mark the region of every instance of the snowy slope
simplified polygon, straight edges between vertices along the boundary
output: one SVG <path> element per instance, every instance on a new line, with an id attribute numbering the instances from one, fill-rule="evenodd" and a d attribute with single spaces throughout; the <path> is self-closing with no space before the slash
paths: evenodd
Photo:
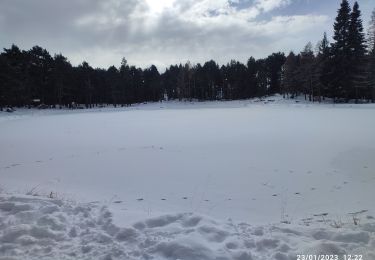
<path id="1" fill-rule="evenodd" d="M 363 259 L 375 259 L 375 223 L 368 223 L 358 226 L 350 225 L 334 228 L 327 224 L 314 224 L 310 226 L 282 225 L 255 226 L 243 223 L 238 224 L 231 221 L 220 222 L 204 216 L 190 213 L 167 215 L 140 220 L 132 225 L 121 227 L 114 224 L 112 218 L 112 214 L 107 207 L 97 203 L 79 204 L 53 199 L 28 196 L 12 196 L 2 194 L 0 198 L 0 259 L 130 259 L 184 259 L 188 260 L 215 259 L 236 259 L 240 260 L 273 259 L 279 260 L 290 259 L 296 259 L 296 254 L 336 254 L 341 256 L 345 254 L 356 254 L 363 255 Z"/>

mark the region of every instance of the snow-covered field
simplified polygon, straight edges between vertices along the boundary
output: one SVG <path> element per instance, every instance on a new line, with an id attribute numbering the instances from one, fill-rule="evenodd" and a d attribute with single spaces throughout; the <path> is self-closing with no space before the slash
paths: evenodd
<path id="1" fill-rule="evenodd" d="M 11 114 L 0 112 L 0 225 L 0 260 L 12 256 L 21 259 L 47 258 L 58 259 L 170 259 L 295 259 L 298 253 L 364 254 L 369 259 L 375 259 L 375 202 L 375 105 L 344 105 L 295 103 L 275 96 L 276 102 L 237 101 L 229 102 L 174 102 L 147 104 L 115 109 L 108 108 L 77 111 L 51 110 L 19 110 Z"/>

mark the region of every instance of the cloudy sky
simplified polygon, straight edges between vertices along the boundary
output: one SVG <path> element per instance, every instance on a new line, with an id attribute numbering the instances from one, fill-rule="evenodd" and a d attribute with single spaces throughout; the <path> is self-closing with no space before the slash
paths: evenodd
<path id="1" fill-rule="evenodd" d="M 75 66 L 85 60 L 95 67 L 119 66 L 122 57 L 126 57 L 130 64 L 145 67 L 154 64 L 161 70 L 171 64 L 184 63 L 188 60 L 195 63 L 213 59 L 222 64 L 234 59 L 244 62 L 251 56 L 262 58 L 273 52 L 280 51 L 300 51 L 309 40 L 315 44 L 325 31 L 332 36 L 332 25 L 341 0 L 64 0 L 0 0 L 0 48 L 7 48 L 13 43 L 24 49 L 28 49 L 37 44 L 47 49 L 52 54 L 62 52 Z M 367 26 L 371 12 L 375 7 L 375 0 L 359 0 L 365 26 Z"/>

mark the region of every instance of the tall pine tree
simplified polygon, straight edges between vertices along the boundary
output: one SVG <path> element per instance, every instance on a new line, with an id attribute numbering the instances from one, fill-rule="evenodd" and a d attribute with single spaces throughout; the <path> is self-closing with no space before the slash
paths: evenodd
<path id="1" fill-rule="evenodd" d="M 282 83 L 281 85 L 283 97 L 285 98 L 285 96 L 290 94 L 293 99 L 298 93 L 297 85 L 298 87 L 297 78 L 297 71 L 298 63 L 296 55 L 292 52 L 291 51 L 287 57 L 282 69 Z"/>
<path id="2" fill-rule="evenodd" d="M 318 97 L 318 101 L 321 101 L 322 97 L 326 96 L 329 79 L 330 67 L 329 65 L 330 53 L 329 41 L 325 32 L 323 38 L 319 43 L 318 47 L 318 51 L 313 68 L 313 81 L 314 95 Z"/>
<path id="3" fill-rule="evenodd" d="M 343 0 L 341 4 L 340 8 L 334 24 L 334 34 L 333 38 L 335 41 L 332 45 L 332 57 L 331 62 L 332 72 L 330 76 L 329 84 L 331 89 L 330 94 L 335 101 L 337 97 L 345 97 L 347 100 L 349 97 L 350 87 L 351 87 L 349 74 L 350 66 L 350 59 L 351 53 L 349 45 L 349 39 L 350 17 L 351 10 L 349 4 L 347 0 Z"/>
<path id="4" fill-rule="evenodd" d="M 375 8 L 372 13 L 371 20 L 369 24 L 368 36 L 369 36 L 368 40 L 369 50 L 371 52 L 375 50 Z"/>
<path id="5" fill-rule="evenodd" d="M 369 52 L 370 50 L 368 61 L 368 86 L 369 92 L 372 102 L 375 102 L 375 8 L 372 13 L 372 15 L 369 28 Z"/>
<path id="6" fill-rule="evenodd" d="M 350 16 L 349 37 L 349 41 L 350 55 L 349 59 L 350 63 L 350 69 L 349 71 L 351 88 L 347 90 L 350 92 L 348 94 L 353 97 L 354 96 L 357 102 L 359 97 L 363 91 L 367 86 L 365 53 L 366 54 L 365 36 L 361 18 L 361 14 L 358 3 L 354 2 L 353 10 Z"/>

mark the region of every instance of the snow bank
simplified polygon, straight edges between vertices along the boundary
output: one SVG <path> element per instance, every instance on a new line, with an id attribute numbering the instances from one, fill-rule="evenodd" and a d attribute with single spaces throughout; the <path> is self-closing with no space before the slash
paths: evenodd
<path id="1" fill-rule="evenodd" d="M 375 223 L 368 223 L 356 226 L 349 225 L 338 228 L 334 228 L 327 224 L 322 225 L 314 224 L 309 226 L 301 225 L 283 225 L 254 226 L 244 223 L 237 224 L 230 221 L 220 222 L 207 217 L 190 213 L 167 215 L 141 220 L 127 226 L 119 226 L 114 224 L 113 215 L 106 206 L 96 203 L 79 204 L 55 199 L 49 199 L 41 197 L 8 195 L 0 194 L 0 260 L 21 259 L 172 259 L 200 260 L 205 259 L 226 259 L 253 260 L 257 259 L 294 260 L 297 254 L 362 254 L 364 259 L 368 260 L 375 259 Z"/>

